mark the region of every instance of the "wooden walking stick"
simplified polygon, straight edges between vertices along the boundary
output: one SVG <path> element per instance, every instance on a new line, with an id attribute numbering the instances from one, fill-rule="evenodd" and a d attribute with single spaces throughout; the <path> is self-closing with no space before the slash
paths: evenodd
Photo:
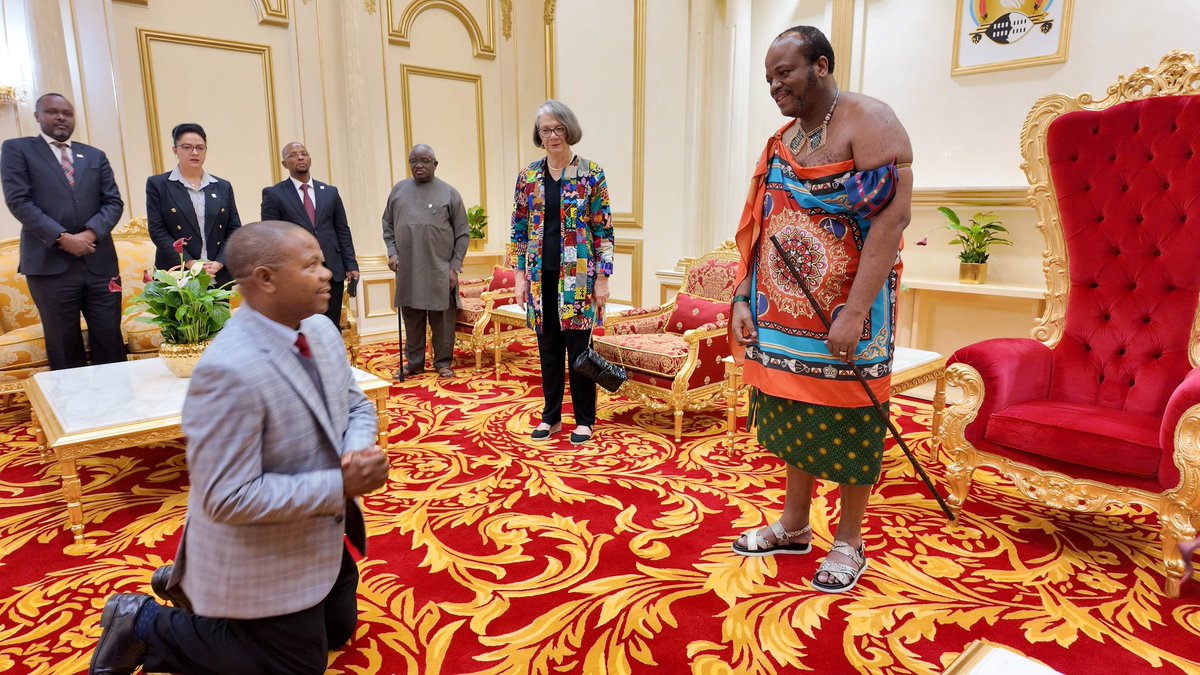
<path id="1" fill-rule="evenodd" d="M 876 411 L 882 418 L 893 436 L 930 492 L 942 509 L 948 519 L 952 522 L 956 520 L 950 508 L 938 491 L 911 451 L 870 387 L 858 365 L 851 358 L 849 365 L 857 380 L 870 399 Z M 794 279 L 799 285 L 808 301 L 827 331 L 831 329 L 831 322 L 820 306 L 775 234 L 770 239 Z"/>

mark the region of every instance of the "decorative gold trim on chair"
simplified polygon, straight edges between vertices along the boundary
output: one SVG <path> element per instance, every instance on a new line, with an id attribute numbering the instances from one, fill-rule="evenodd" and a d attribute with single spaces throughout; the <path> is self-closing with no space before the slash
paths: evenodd
<path id="1" fill-rule="evenodd" d="M 688 355 L 669 387 L 661 387 L 628 379 L 622 386 L 617 395 L 636 400 L 655 411 L 673 411 L 675 440 L 679 441 L 681 436 L 684 411 L 695 411 L 708 406 L 718 398 L 721 405 L 725 406 L 726 386 L 725 379 L 720 377 L 708 384 L 692 389 L 687 388 L 689 380 L 699 364 L 699 352 L 701 345 L 711 346 L 713 340 L 727 340 L 727 328 L 708 330 L 689 330 L 682 335 L 688 350 Z M 733 239 L 728 239 L 716 249 L 699 257 L 688 264 L 717 259 L 738 262 L 740 254 Z M 627 317 L 617 316 L 605 318 L 605 326 L 610 329 L 617 325 L 671 313 L 675 306 L 675 298 L 652 312 Z M 682 292 L 690 292 L 685 271 Z"/>
<path id="2" fill-rule="evenodd" d="M 1047 254 L 1044 264 L 1047 289 L 1045 312 L 1032 332 L 1032 337 L 1053 348 L 1061 339 L 1064 326 L 1068 288 L 1067 254 L 1057 207 L 1057 197 L 1052 183 L 1046 145 L 1047 130 L 1053 121 L 1064 114 L 1082 110 L 1100 111 L 1122 103 L 1164 96 L 1200 95 L 1200 67 L 1191 53 L 1176 49 L 1164 57 L 1156 69 L 1143 66 L 1127 77 L 1119 76 L 1116 83 L 1108 88 L 1106 97 L 1098 101 L 1088 92 L 1073 98 L 1062 94 L 1049 95 L 1037 101 L 1025 120 L 1021 135 L 1022 168 L 1029 182 L 1029 199 L 1038 214 L 1037 226 L 1045 238 Z M 1200 365 L 1200 329 L 1193 331 L 1189 345 L 1192 366 Z M 1196 326 L 1200 326 L 1199 312 Z"/>
<path id="3" fill-rule="evenodd" d="M 963 398 L 949 406 L 937 438 L 948 453 L 949 505 L 957 515 L 966 499 L 974 471 L 981 466 L 993 467 L 1012 482 L 1027 497 L 1059 509 L 1087 512 L 1102 511 L 1112 506 L 1141 505 L 1158 512 L 1162 525 L 1161 541 L 1166 579 L 1164 590 L 1171 597 L 1178 596 L 1184 565 L 1176 544 L 1195 537 L 1200 513 L 1200 404 L 1187 410 L 1174 430 L 1175 462 L 1181 474 L 1179 486 L 1160 494 L 1134 488 L 1114 486 L 1047 471 L 978 450 L 965 436 L 966 427 L 976 419 L 984 400 L 984 383 L 977 369 L 958 362 L 947 369 L 947 384 L 961 389 Z M 1052 348 L 1063 338 L 1069 282 L 1065 242 L 1047 155 L 1047 132 L 1052 122 L 1062 115 L 1080 110 L 1101 111 L 1121 103 L 1155 97 L 1200 94 L 1200 66 L 1192 54 L 1176 50 L 1165 56 L 1155 70 L 1143 67 L 1109 87 L 1107 97 L 1098 101 L 1086 93 L 1074 98 L 1059 94 L 1043 97 L 1034 106 L 1024 124 L 1021 137 L 1022 165 L 1030 184 L 1029 199 L 1038 213 L 1038 227 L 1046 241 L 1044 268 L 1048 289 L 1045 313 L 1032 331 L 1032 337 Z M 1200 314 L 1198 310 L 1189 339 L 1189 356 L 1193 368 L 1200 363 Z"/>

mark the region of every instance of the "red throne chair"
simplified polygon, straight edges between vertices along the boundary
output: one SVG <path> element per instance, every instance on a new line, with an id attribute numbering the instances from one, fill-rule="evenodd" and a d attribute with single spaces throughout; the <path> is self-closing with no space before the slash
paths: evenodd
<path id="1" fill-rule="evenodd" d="M 1196 315 L 1200 286 L 1200 68 L 1192 54 L 1176 51 L 1165 57 L 1155 71 L 1144 67 L 1117 82 L 1103 99 L 1054 95 L 1038 100 L 1026 119 L 1021 140 L 1024 169 L 1045 241 L 1046 309 L 1029 339 L 993 339 L 959 349 L 949 360 L 947 382 L 962 389 L 963 399 L 949 408 L 941 439 L 949 455 L 950 504 L 957 512 L 965 505 L 973 472 L 982 465 L 998 470 L 1027 497 L 1057 508 L 1090 512 L 1116 505 L 1142 505 L 1159 513 L 1167 595 L 1177 596 L 1185 568 L 1177 542 L 1195 537 L 1200 513 L 1200 318 Z"/>

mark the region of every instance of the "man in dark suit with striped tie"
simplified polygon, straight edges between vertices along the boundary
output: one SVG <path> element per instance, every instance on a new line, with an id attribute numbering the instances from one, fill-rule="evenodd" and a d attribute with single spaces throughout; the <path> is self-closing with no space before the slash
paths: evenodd
<path id="1" fill-rule="evenodd" d="M 82 143 L 69 141 L 75 127 L 74 106 L 61 94 L 49 93 L 38 98 L 34 112 L 42 133 L 36 136 L 6 140 L 0 148 L 0 178 L 7 207 L 21 224 L 19 271 L 26 276 L 29 289 L 41 319 L 49 364 L 53 370 L 87 365 L 79 314 L 86 320 L 92 362 L 96 364 L 125 361 L 126 351 L 120 328 L 122 299 L 117 254 L 110 234 L 123 213 L 124 206 L 105 153 Z"/>
<path id="2" fill-rule="evenodd" d="M 310 178 L 311 158 L 304 145 L 298 142 L 290 142 L 281 150 L 282 164 L 289 171 L 290 177 L 277 184 L 263 189 L 261 208 L 262 221 L 280 220 L 293 223 L 305 228 L 316 237 L 324 257 L 324 264 L 332 273 L 330 302 L 325 314 L 336 326 L 340 326 L 340 312 L 347 279 L 353 285 L 360 274 L 345 210 L 337 188 Z"/>

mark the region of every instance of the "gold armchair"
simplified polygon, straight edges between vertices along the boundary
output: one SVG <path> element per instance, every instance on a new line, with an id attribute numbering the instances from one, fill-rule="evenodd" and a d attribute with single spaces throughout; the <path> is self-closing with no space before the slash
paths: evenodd
<path id="1" fill-rule="evenodd" d="M 475 354 L 475 371 L 481 367 L 483 350 L 501 350 L 522 334 L 530 332 L 517 326 L 501 325 L 491 326 L 492 313 L 496 308 L 515 302 L 515 270 L 496 265 L 491 276 L 459 281 L 459 291 L 461 306 L 457 313 L 455 332 L 455 347 Z"/>
<path id="2" fill-rule="evenodd" d="M 630 377 L 617 394 L 639 400 L 654 411 L 669 410 L 674 414 L 674 438 L 681 440 L 683 413 L 709 406 L 716 398 L 723 405 L 725 390 L 723 359 L 730 355 L 726 328 L 739 255 L 733 240 L 727 240 L 719 248 L 688 263 L 682 287 L 674 299 L 662 306 L 634 310 L 606 318 L 603 334 L 597 334 L 593 339 L 595 350 L 607 359 L 624 367 Z"/>
<path id="3" fill-rule="evenodd" d="M 940 436 L 949 457 L 950 506 L 958 512 L 964 506 L 974 470 L 987 465 L 1009 478 L 1026 497 L 1059 508 L 1093 513 L 1115 505 L 1140 505 L 1158 512 L 1162 523 L 1161 545 L 1168 595 L 1177 596 L 1185 567 L 1177 543 L 1195 537 L 1200 514 L 1200 284 L 1200 161 L 1192 157 L 1200 142 L 1200 68 L 1192 55 L 1178 50 L 1166 56 L 1155 71 L 1145 67 L 1117 81 L 1104 97 L 1051 95 L 1037 102 L 1025 121 L 1021 141 L 1023 164 L 1046 247 L 1043 267 L 1048 288 L 1045 313 L 1028 339 L 995 339 L 960 349 L 949 360 L 947 382 L 962 389 L 963 398 L 949 408 Z"/>

